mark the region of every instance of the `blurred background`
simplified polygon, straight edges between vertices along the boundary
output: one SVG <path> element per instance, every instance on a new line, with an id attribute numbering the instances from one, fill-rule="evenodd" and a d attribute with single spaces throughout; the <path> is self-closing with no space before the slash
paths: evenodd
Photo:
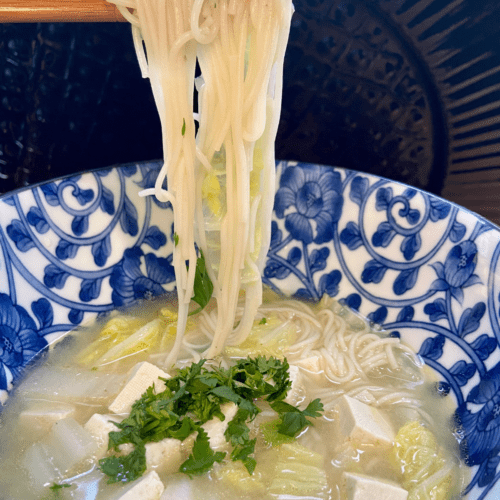
<path id="1" fill-rule="evenodd" d="M 285 67 L 282 116 L 276 144 L 276 158 L 343 166 L 401 181 L 453 200 L 500 225 L 500 0 L 294 0 L 295 9 Z M 0 24 L 0 193 L 66 174 L 122 163 L 161 158 L 160 123 L 148 82 L 141 78 L 128 23 L 40 23 L 36 24 Z"/>

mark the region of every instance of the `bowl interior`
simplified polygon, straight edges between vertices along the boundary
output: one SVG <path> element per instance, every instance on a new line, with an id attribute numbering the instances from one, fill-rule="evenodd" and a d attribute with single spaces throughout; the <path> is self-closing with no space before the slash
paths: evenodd
<path id="1" fill-rule="evenodd" d="M 454 399 L 461 426 L 464 457 L 471 468 L 471 481 L 466 491 L 473 498 L 494 498 L 500 447 L 500 367 L 499 282 L 500 230 L 486 220 L 428 193 L 372 175 L 342 169 L 295 162 L 278 162 L 271 245 L 263 275 L 264 283 L 278 291 L 307 300 L 319 300 L 325 293 L 338 299 L 368 318 L 401 336 L 439 374 L 439 391 Z M 157 161 L 115 167 L 64 178 L 0 197 L 0 389 L 3 401 L 34 355 L 70 329 L 119 306 L 130 304 L 137 299 L 175 290 L 175 277 L 171 263 L 174 233 L 171 204 L 137 196 L 142 189 L 152 187 L 161 164 Z"/>

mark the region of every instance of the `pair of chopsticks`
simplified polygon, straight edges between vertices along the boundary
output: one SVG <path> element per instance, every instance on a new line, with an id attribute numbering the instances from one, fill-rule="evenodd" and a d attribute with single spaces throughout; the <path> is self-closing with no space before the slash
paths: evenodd
<path id="1" fill-rule="evenodd" d="M 121 22 L 126 21 L 115 6 L 103 0 L 0 0 L 0 23 L 56 22 Z"/>

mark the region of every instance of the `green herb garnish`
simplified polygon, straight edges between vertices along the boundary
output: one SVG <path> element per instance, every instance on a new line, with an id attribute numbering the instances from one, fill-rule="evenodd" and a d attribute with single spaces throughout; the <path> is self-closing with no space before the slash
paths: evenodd
<path id="1" fill-rule="evenodd" d="M 59 484 L 55 483 L 49 488 L 53 491 L 57 491 L 63 488 L 68 488 L 72 485 L 68 484 Z"/>
<path id="2" fill-rule="evenodd" d="M 186 124 L 185 119 L 183 119 L 183 123 L 182 130 L 181 129 L 182 136 L 184 136 L 186 131 Z"/>
<path id="3" fill-rule="evenodd" d="M 205 260 L 203 253 L 200 248 L 199 252 L 200 254 L 197 260 L 193 289 L 194 293 L 192 300 L 197 303 L 200 307 L 190 313 L 191 316 L 202 311 L 211 299 L 213 291 L 213 284 L 207 272 Z"/>
<path id="4" fill-rule="evenodd" d="M 267 323 L 267 319 L 264 317 L 259 321 L 259 325 L 265 325 Z"/>
<path id="5" fill-rule="evenodd" d="M 312 423 L 305 418 L 307 417 L 318 418 L 323 410 L 323 405 L 319 399 L 313 400 L 315 401 L 310 402 L 306 409 L 302 411 L 300 409 L 282 401 L 279 401 L 271 404 L 271 407 L 280 415 L 281 423 L 278 427 L 278 432 L 288 436 L 296 436 L 306 427 Z"/>
<path id="6" fill-rule="evenodd" d="M 179 237 L 177 233 L 174 233 L 174 243 L 176 248 L 179 242 Z"/>
<path id="7" fill-rule="evenodd" d="M 194 443 L 192 453 L 186 461 L 181 466 L 180 471 L 187 474 L 191 477 L 204 474 L 210 470 L 215 462 L 220 463 L 224 458 L 226 454 L 225 452 L 214 452 L 210 447 L 208 435 L 201 427 Z"/>
<path id="8" fill-rule="evenodd" d="M 260 356 L 254 359 L 249 358 L 240 360 L 229 369 L 216 368 L 211 371 L 203 366 L 206 359 L 178 371 L 175 377 L 163 380 L 167 389 L 156 395 L 153 385 L 133 404 L 131 414 L 121 422 L 114 424 L 121 430 L 109 433 L 109 448 L 118 451 L 121 444 L 134 443 L 134 451 L 124 456 L 112 456 L 99 460 L 101 471 L 109 476 L 108 483 L 131 481 L 141 476 L 146 469 L 145 443 L 159 441 L 168 437 L 184 440 L 194 432 L 198 433 L 191 455 L 180 467 L 180 471 L 191 476 L 199 475 L 209 471 L 215 462 L 221 462 L 227 454 L 212 450 L 206 433 L 201 426 L 214 417 L 225 420 L 220 405 L 232 401 L 239 407 L 235 417 L 229 422 L 225 435 L 226 440 L 232 445 L 231 460 L 241 460 L 249 472 L 253 473 L 256 463 L 253 457 L 256 439 L 251 439 L 248 424 L 261 410 L 253 403 L 257 399 L 267 401 L 280 417 L 278 432 L 286 436 L 295 436 L 311 423 L 306 417 L 318 417 L 323 408 L 319 400 L 312 401 L 304 411 L 283 402 L 291 385 L 288 370 L 288 361 Z"/>

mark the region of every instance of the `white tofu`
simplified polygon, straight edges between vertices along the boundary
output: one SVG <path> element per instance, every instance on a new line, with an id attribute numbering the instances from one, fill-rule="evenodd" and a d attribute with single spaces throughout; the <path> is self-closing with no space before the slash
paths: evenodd
<path id="1" fill-rule="evenodd" d="M 359 401 L 369 405 L 376 403 L 376 399 L 371 392 L 365 389 L 354 396 L 353 397 Z"/>
<path id="2" fill-rule="evenodd" d="M 180 440 L 172 438 L 166 438 L 161 441 L 149 443 L 145 444 L 146 452 L 146 465 L 148 471 L 153 469 L 159 472 L 168 474 L 178 472 L 181 464 L 183 463 L 182 448 L 182 443 Z"/>
<path id="3" fill-rule="evenodd" d="M 297 366 L 301 369 L 306 372 L 308 377 L 315 382 L 320 382 L 324 376 L 324 372 L 321 365 L 322 356 L 315 355 L 317 356 L 311 356 L 307 358 L 301 359 L 295 362 L 292 366 Z"/>
<path id="4" fill-rule="evenodd" d="M 57 421 L 53 426 L 48 436 L 47 443 L 53 450 L 54 464 L 63 472 L 67 471 L 78 463 L 92 456 L 98 450 L 98 445 L 89 432 L 76 422 L 73 418 L 70 417 L 65 419 Z"/>
<path id="5" fill-rule="evenodd" d="M 117 500 L 159 500 L 164 490 L 164 486 L 156 471 L 152 471 L 147 474 L 133 483 L 132 487 L 127 489 Z"/>
<path id="6" fill-rule="evenodd" d="M 109 407 L 110 411 L 117 414 L 130 413 L 133 403 L 141 397 L 148 387 L 154 385 L 156 394 L 165 390 L 165 384 L 158 377 L 167 378 L 171 377 L 155 365 L 145 362 L 137 364 L 132 371 L 124 387 Z"/>
<path id="7" fill-rule="evenodd" d="M 371 477 L 363 474 L 345 472 L 343 474 L 344 486 L 346 494 L 346 500 L 407 500 L 408 492 L 399 485 L 397 483 L 383 479 Z"/>
<path id="8" fill-rule="evenodd" d="M 158 472 L 172 473 L 177 472 L 183 460 L 181 450 L 182 441 L 172 438 L 167 438 L 161 441 L 148 443 L 145 445 L 146 451 L 146 462 L 148 471 L 154 469 Z M 97 443 L 98 449 L 94 454 L 98 460 L 103 457 L 108 449 L 109 439 L 109 432 L 121 430 L 113 423 L 122 421 L 122 417 L 115 415 L 94 414 L 87 422 L 83 428 L 90 433 Z M 134 445 L 127 443 L 119 446 L 120 451 L 125 455 L 133 451 Z"/>
<path id="9" fill-rule="evenodd" d="M 297 406 L 305 399 L 305 389 L 303 383 L 302 375 L 298 366 L 294 365 L 290 365 L 289 370 L 289 377 L 292 384 L 284 401 L 289 404 Z"/>
<path id="10" fill-rule="evenodd" d="M 343 395 L 335 406 L 339 413 L 338 423 L 340 434 L 344 437 L 350 440 L 354 447 L 361 447 L 364 445 L 376 445 L 384 447 L 392 447 L 395 436 L 394 431 L 391 426 L 377 409 L 348 396 Z"/>
<path id="11" fill-rule="evenodd" d="M 19 421 L 22 426 L 29 429 L 34 432 L 41 433 L 48 432 L 55 422 L 71 416 L 75 413 L 75 407 L 72 405 L 60 402 L 36 401 L 31 405 L 19 414 Z"/>
<path id="12" fill-rule="evenodd" d="M 84 426 L 84 429 L 93 437 L 97 444 L 97 449 L 95 453 L 96 458 L 99 459 L 103 457 L 108 449 L 109 439 L 109 432 L 121 430 L 112 422 L 120 422 L 122 418 L 115 415 L 105 415 L 96 413 L 90 418 Z M 121 445 L 120 449 L 124 451 L 128 450 L 121 447 L 127 445 Z M 130 452 L 132 449 L 132 445 L 130 445 Z"/>
<path id="13" fill-rule="evenodd" d="M 236 404 L 232 403 L 227 403 L 221 406 L 221 410 L 226 419 L 222 422 L 217 416 L 203 424 L 202 427 L 207 433 L 209 438 L 211 449 L 217 450 L 228 447 L 228 444 L 224 435 L 224 434 L 228 427 L 230 421 L 233 419 L 237 412 L 238 408 Z"/>

